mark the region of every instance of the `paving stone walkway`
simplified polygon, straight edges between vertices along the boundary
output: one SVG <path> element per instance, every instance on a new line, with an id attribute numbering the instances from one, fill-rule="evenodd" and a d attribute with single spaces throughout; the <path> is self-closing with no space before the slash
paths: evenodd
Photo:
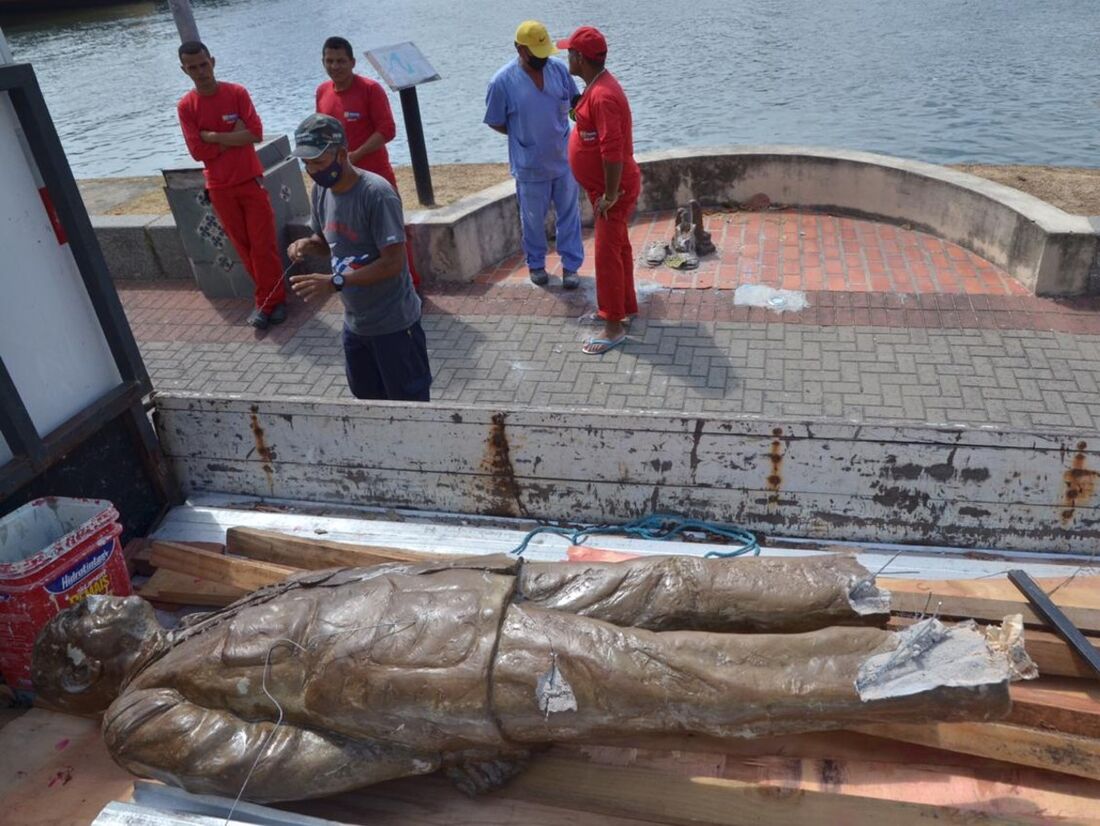
<path id="1" fill-rule="evenodd" d="M 720 253 L 689 273 L 639 265 L 637 278 L 641 309 L 624 346 L 599 358 L 581 354 L 579 345 L 593 331 L 576 320 L 596 307 L 591 277 L 576 292 L 564 292 L 555 278 L 547 289 L 531 286 L 518 256 L 482 274 L 473 283 L 429 285 L 424 320 L 434 372 L 433 400 L 500 406 L 515 405 L 748 414 L 766 417 L 947 423 L 1100 431 L 1100 299 L 1055 300 L 1032 297 L 1006 273 L 958 247 L 899 227 L 789 212 L 708 216 Z M 207 300 L 188 282 L 120 286 L 120 293 L 156 389 L 348 399 L 339 340 L 343 312 L 335 296 L 320 307 L 293 303 L 288 323 L 261 334 L 242 325 L 250 304 L 244 300 Z M 735 289 L 745 283 L 804 290 L 809 307 L 795 313 L 736 304 Z M 631 231 L 637 253 L 648 240 L 670 235 L 671 215 L 640 216 Z"/>

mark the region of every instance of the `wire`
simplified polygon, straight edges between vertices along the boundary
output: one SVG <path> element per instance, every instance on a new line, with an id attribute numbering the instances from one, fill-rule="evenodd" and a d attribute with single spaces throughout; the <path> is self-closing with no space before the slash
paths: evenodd
<path id="1" fill-rule="evenodd" d="M 738 545 L 727 551 L 712 550 L 705 554 L 704 558 L 729 558 L 750 554 L 758 556 L 761 550 L 756 536 L 744 528 L 682 517 L 674 514 L 653 514 L 620 525 L 606 524 L 582 525 L 578 528 L 551 526 L 540 526 L 528 532 L 520 544 L 509 552 L 513 555 L 521 557 L 534 537 L 541 534 L 552 534 L 568 539 L 574 546 L 582 543 L 591 536 L 614 534 L 631 536 L 650 541 L 668 541 L 676 538 L 687 532 L 699 532 L 729 540 Z"/>

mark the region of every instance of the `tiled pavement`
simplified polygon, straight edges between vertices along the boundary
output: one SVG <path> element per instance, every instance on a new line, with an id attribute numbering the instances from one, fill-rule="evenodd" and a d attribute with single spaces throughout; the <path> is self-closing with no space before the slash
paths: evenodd
<path id="1" fill-rule="evenodd" d="M 793 212 L 708 215 L 719 254 L 686 273 L 640 265 L 637 274 L 641 311 L 624 346 L 599 358 L 581 354 L 579 345 L 592 330 L 576 320 L 594 307 L 594 285 L 589 277 L 575 293 L 529 285 L 520 260 L 512 259 L 464 285 L 430 284 L 424 319 L 435 377 L 433 400 L 481 404 L 704 412 L 786 417 L 1004 425 L 1022 428 L 1100 429 L 1100 299 L 1056 301 L 1031 297 L 1008 275 L 959 247 L 899 227 Z M 120 294 L 157 389 L 347 398 L 339 339 L 342 316 L 337 298 L 318 308 L 293 303 L 289 322 L 262 334 L 243 326 L 247 300 L 207 300 L 187 282 L 120 287 Z M 744 283 L 805 290 L 809 306 L 798 313 L 735 305 L 734 290 Z M 640 216 L 631 231 L 637 253 L 651 239 L 669 237 L 671 216 Z"/>

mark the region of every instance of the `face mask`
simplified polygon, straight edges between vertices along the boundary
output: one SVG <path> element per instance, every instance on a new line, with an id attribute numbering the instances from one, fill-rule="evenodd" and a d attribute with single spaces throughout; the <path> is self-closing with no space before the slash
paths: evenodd
<path id="1" fill-rule="evenodd" d="M 542 69 L 547 64 L 549 57 L 539 58 L 530 55 L 527 59 L 527 65 L 531 68 L 537 71 Z"/>
<path id="2" fill-rule="evenodd" d="M 308 173 L 313 180 L 320 186 L 324 188 L 329 188 L 335 185 L 339 180 L 342 174 L 342 166 L 338 159 L 334 159 L 332 163 L 320 170 L 315 172 L 309 171 Z"/>

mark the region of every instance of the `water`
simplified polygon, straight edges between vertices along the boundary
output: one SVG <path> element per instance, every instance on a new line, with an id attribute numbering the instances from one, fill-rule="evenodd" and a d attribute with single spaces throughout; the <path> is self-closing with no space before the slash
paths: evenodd
<path id="1" fill-rule="evenodd" d="M 505 140 L 481 124 L 486 81 L 514 53 L 511 44 L 516 23 L 528 16 L 545 20 L 556 38 L 585 23 L 599 25 L 610 41 L 609 67 L 619 76 L 632 102 L 636 150 L 699 145 L 781 143 L 861 149 L 935 162 L 1039 163 L 1100 166 L 1100 14 L 1096 0 L 1025 3 L 1015 0 L 701 0 L 681 4 L 655 0 L 594 4 L 589 0 L 464 0 L 192 0 L 198 27 L 217 60 L 218 76 L 249 87 L 268 134 L 288 132 L 313 108 L 313 90 L 323 78 L 319 48 L 327 34 L 345 34 L 360 54 L 368 48 L 412 39 L 439 70 L 442 80 L 419 87 L 431 162 L 493 162 L 506 160 Z M 144 3 L 16 21 L 0 19 L 16 60 L 33 62 L 76 177 L 154 174 L 161 168 L 189 165 L 175 117 L 175 102 L 190 86 L 176 59 L 177 34 L 166 2 Z M 395 163 L 408 163 L 397 96 L 391 94 L 400 135 L 389 147 Z M 375 78 L 366 59 L 359 57 L 359 70 Z"/>

